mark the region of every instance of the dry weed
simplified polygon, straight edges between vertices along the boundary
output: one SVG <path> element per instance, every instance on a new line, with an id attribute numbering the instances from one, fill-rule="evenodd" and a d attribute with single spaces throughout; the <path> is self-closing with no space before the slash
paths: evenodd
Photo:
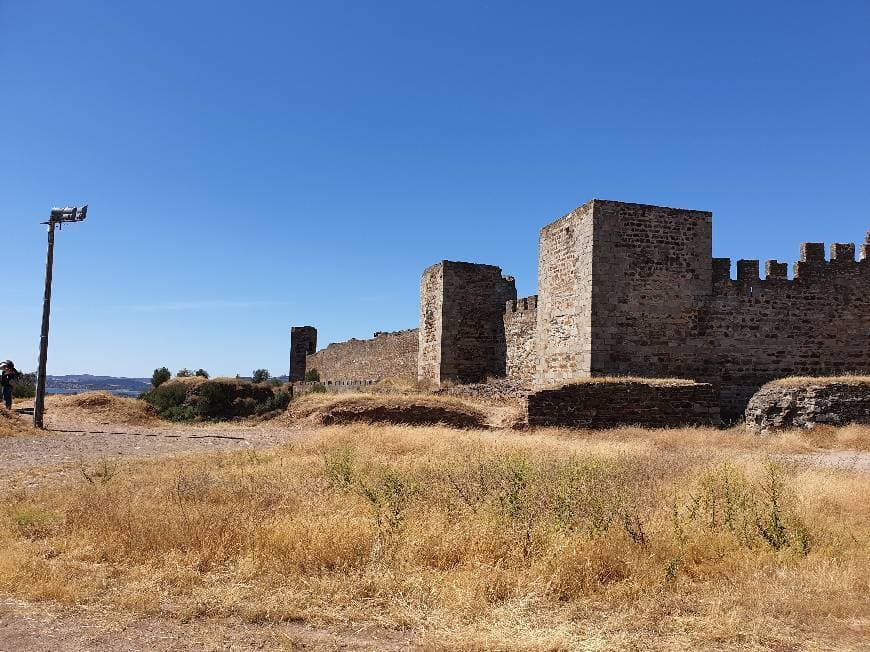
<path id="1" fill-rule="evenodd" d="M 734 431 L 625 429 L 597 434 L 544 431 L 526 434 L 360 425 L 327 429 L 269 454 L 241 453 L 126 465 L 68 486 L 6 493 L 0 511 L 0 590 L 23 597 L 95 603 L 147 613 L 166 612 L 182 617 L 238 614 L 251 621 L 302 619 L 315 625 L 354 624 L 413 630 L 421 647 L 439 649 L 795 648 L 857 649 L 866 638 L 870 609 L 867 605 L 870 477 L 785 463 L 771 457 L 773 440 L 751 439 Z"/>

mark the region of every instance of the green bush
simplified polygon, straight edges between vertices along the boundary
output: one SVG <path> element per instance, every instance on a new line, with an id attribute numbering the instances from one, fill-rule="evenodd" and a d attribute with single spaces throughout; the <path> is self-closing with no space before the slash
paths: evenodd
<path id="1" fill-rule="evenodd" d="M 171 381 L 143 394 L 142 398 L 154 407 L 162 418 L 173 421 L 206 420 L 224 420 L 263 414 L 285 409 L 289 403 L 290 395 L 284 391 L 275 392 L 271 385 L 254 383 L 237 379 L 215 379 L 197 383 L 186 381 Z"/>
<path id="2" fill-rule="evenodd" d="M 319 372 L 315 367 L 311 369 L 307 370 L 304 376 L 304 382 L 310 382 L 317 383 L 321 380 Z"/>
<path id="3" fill-rule="evenodd" d="M 179 409 L 184 405 L 188 394 L 188 386 L 182 383 L 174 382 L 160 383 L 160 385 L 142 395 L 143 399 L 154 407 L 162 418 L 172 420 L 180 420 L 193 417 L 182 417 Z"/>
<path id="4" fill-rule="evenodd" d="M 32 372 L 30 373 L 24 373 L 19 376 L 13 387 L 13 398 L 32 398 L 35 396 L 36 388 L 36 374 Z"/>
<path id="5" fill-rule="evenodd" d="M 328 392 L 326 386 L 321 383 L 315 383 L 309 388 L 309 392 L 319 394 Z"/>
<path id="6" fill-rule="evenodd" d="M 258 369 L 253 371 L 252 376 L 252 381 L 255 383 L 260 383 L 268 381 L 270 377 L 269 371 L 265 369 Z"/>
<path id="7" fill-rule="evenodd" d="M 272 398 L 265 401 L 257 405 L 255 412 L 259 415 L 267 414 L 267 413 L 286 410 L 291 399 L 290 393 L 286 391 L 277 391 Z"/>
<path id="8" fill-rule="evenodd" d="M 201 368 L 195 371 L 194 374 L 197 377 L 202 377 L 206 379 L 210 377 L 209 373 L 205 370 Z"/>

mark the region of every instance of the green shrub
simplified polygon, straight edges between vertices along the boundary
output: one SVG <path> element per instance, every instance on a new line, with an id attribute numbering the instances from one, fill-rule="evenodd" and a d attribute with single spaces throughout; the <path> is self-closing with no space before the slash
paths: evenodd
<path id="1" fill-rule="evenodd" d="M 268 381 L 270 377 L 269 371 L 265 369 L 258 369 L 253 371 L 252 376 L 252 381 L 255 383 L 260 383 Z"/>
<path id="2" fill-rule="evenodd" d="M 171 379 L 171 373 L 166 366 L 159 368 L 155 369 L 152 375 L 151 383 L 152 387 L 156 388 L 160 386 L 166 382 Z"/>
<path id="3" fill-rule="evenodd" d="M 285 391 L 278 391 L 274 393 L 273 397 L 261 403 L 257 404 L 255 411 L 256 414 L 261 415 L 273 412 L 282 411 L 286 410 L 291 399 L 290 393 Z"/>
<path id="4" fill-rule="evenodd" d="M 191 377 L 193 376 L 193 372 L 186 368 L 182 368 L 176 373 L 176 377 L 181 378 Z"/>
<path id="5" fill-rule="evenodd" d="M 36 391 L 36 374 L 32 372 L 30 373 L 24 373 L 19 376 L 13 387 L 13 398 L 34 398 Z"/>
<path id="6" fill-rule="evenodd" d="M 319 372 L 315 367 L 311 369 L 307 370 L 304 376 L 304 382 L 310 382 L 317 383 L 321 380 Z"/>
<path id="7" fill-rule="evenodd" d="M 168 382 L 142 395 L 143 399 L 154 407 L 162 418 L 173 421 L 206 420 L 223 420 L 260 414 L 286 409 L 290 399 L 289 393 L 282 391 L 275 392 L 269 384 L 259 384 L 237 379 L 215 379 L 201 382 L 181 381 Z"/>
<path id="8" fill-rule="evenodd" d="M 194 376 L 198 377 L 202 377 L 206 379 L 210 377 L 208 372 L 201 368 L 194 372 Z"/>
<path id="9" fill-rule="evenodd" d="M 176 382 L 162 383 L 158 386 L 142 395 L 142 398 L 156 409 L 158 413 L 162 418 L 172 420 L 183 420 L 190 417 L 182 417 L 183 411 L 180 410 L 185 403 L 188 393 L 188 386 L 182 383 Z"/>
<path id="10" fill-rule="evenodd" d="M 327 393 L 327 387 L 321 383 L 315 383 L 307 390 L 311 393 L 319 394 L 323 393 Z"/>

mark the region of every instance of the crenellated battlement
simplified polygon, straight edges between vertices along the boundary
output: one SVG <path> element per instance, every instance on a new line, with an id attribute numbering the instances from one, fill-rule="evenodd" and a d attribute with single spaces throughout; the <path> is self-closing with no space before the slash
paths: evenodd
<path id="1" fill-rule="evenodd" d="M 532 295 L 531 296 L 517 299 L 515 300 L 508 300 L 506 303 L 506 313 L 512 313 L 533 311 L 537 310 L 538 295 Z"/>
<path id="2" fill-rule="evenodd" d="M 825 243 L 807 242 L 800 244 L 800 256 L 793 266 L 793 279 L 788 279 L 788 263 L 772 260 L 765 261 L 763 279 L 760 275 L 760 260 L 737 260 L 737 279 L 731 278 L 731 258 L 713 258 L 711 265 L 711 278 L 714 288 L 730 285 L 756 285 L 771 282 L 780 283 L 794 280 L 807 281 L 848 277 L 857 273 L 862 274 L 870 273 L 870 243 L 859 244 L 851 243 L 830 243 L 828 258 L 826 257 Z M 856 247 L 858 252 L 858 259 L 856 262 Z"/>

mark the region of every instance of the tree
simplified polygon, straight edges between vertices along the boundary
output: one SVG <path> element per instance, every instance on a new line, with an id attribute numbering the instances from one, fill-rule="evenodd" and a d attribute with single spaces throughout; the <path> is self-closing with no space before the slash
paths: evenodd
<path id="1" fill-rule="evenodd" d="M 304 382 L 320 382 L 320 376 L 318 371 L 316 368 L 312 368 L 307 370 L 304 376 Z"/>
<path id="2" fill-rule="evenodd" d="M 151 383 L 154 388 L 158 387 L 170 379 L 172 375 L 167 367 L 162 367 L 154 370 L 153 375 L 152 373 Z"/>
<path id="3" fill-rule="evenodd" d="M 195 376 L 200 377 L 207 379 L 209 378 L 209 373 L 205 370 L 201 368 L 194 373 Z"/>
<path id="4" fill-rule="evenodd" d="M 184 378 L 193 376 L 193 372 L 186 368 L 182 368 L 176 373 L 176 377 L 180 378 Z"/>
<path id="5" fill-rule="evenodd" d="M 258 383 L 265 382 L 270 378 L 270 374 L 268 370 L 264 369 L 258 369 L 253 371 L 252 376 L 253 382 Z"/>

